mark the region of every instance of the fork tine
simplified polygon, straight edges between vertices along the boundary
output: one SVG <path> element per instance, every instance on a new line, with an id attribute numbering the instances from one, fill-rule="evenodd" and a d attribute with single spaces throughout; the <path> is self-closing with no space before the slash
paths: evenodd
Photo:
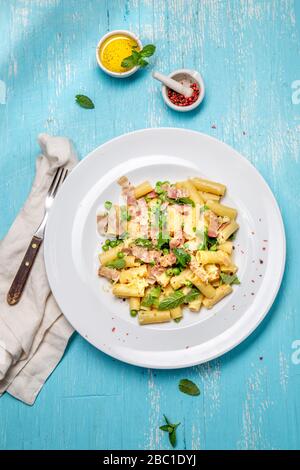
<path id="1" fill-rule="evenodd" d="M 48 195 L 51 195 L 53 189 L 57 179 L 57 177 L 61 169 L 60 167 L 58 168 L 57 169 L 53 178 L 50 186 L 48 191 Z"/>
<path id="2" fill-rule="evenodd" d="M 68 174 L 68 169 L 66 169 L 65 171 L 65 175 L 63 178 L 62 184 L 64 182 Z"/>
<path id="3" fill-rule="evenodd" d="M 52 192 L 52 195 L 54 198 L 60 186 L 64 179 L 64 175 L 65 169 L 63 168 L 61 168 L 62 171 L 61 172 L 54 188 Z"/>

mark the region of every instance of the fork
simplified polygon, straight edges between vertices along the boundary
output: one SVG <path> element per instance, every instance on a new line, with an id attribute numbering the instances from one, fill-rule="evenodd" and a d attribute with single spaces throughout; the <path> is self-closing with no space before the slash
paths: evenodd
<path id="1" fill-rule="evenodd" d="M 67 169 L 61 167 L 57 169 L 50 186 L 45 201 L 45 211 L 43 219 L 41 223 L 34 234 L 19 268 L 7 295 L 7 301 L 9 305 L 16 305 L 20 299 L 31 270 L 43 240 L 50 209 L 59 188 L 64 181 L 68 173 Z"/>

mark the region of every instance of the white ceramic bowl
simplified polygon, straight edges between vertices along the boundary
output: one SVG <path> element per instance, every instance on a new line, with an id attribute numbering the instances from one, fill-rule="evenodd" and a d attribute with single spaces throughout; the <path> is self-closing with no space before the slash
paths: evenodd
<path id="1" fill-rule="evenodd" d="M 183 79 L 188 79 L 192 82 L 197 82 L 200 89 L 199 97 L 194 103 L 188 106 L 178 106 L 171 102 L 168 96 L 167 87 L 164 85 L 162 85 L 162 95 L 165 102 L 168 106 L 174 110 L 181 112 L 187 112 L 192 110 L 199 106 L 203 100 L 205 95 L 205 87 L 203 79 L 200 73 L 197 71 L 189 69 L 178 69 L 171 73 L 169 77 L 179 81 Z"/>
<path id="2" fill-rule="evenodd" d="M 115 31 L 111 31 L 103 36 L 100 40 L 97 46 L 96 51 L 96 56 L 97 62 L 100 68 L 105 72 L 111 76 L 118 78 L 125 78 L 132 75 L 133 74 L 139 69 L 139 66 L 136 66 L 129 70 L 125 72 L 120 73 L 111 71 L 106 68 L 103 64 L 100 59 L 99 52 L 101 46 L 104 41 L 111 36 L 118 34 L 123 34 L 130 37 L 136 41 L 139 46 L 140 50 L 143 47 L 141 42 L 139 38 L 133 33 L 129 31 L 125 30 L 113 30 Z"/>

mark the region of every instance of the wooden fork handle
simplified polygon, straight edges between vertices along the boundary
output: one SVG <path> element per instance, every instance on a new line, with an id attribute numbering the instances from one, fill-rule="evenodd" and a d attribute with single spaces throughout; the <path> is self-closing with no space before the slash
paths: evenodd
<path id="1" fill-rule="evenodd" d="M 40 238 L 33 236 L 17 273 L 13 281 L 7 296 L 7 301 L 9 305 L 15 305 L 19 302 L 28 278 L 32 267 L 41 245 L 43 240 Z"/>

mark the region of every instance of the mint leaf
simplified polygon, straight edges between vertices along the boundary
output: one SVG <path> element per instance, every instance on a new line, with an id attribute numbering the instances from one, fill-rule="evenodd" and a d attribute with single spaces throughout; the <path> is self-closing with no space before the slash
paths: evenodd
<path id="1" fill-rule="evenodd" d="M 155 191 L 157 194 L 161 194 L 166 192 L 162 187 L 163 182 L 162 184 L 162 182 L 157 182 L 155 186 Z"/>
<path id="2" fill-rule="evenodd" d="M 203 232 L 203 240 L 202 244 L 198 247 L 198 250 L 205 250 L 216 251 L 218 246 L 218 242 L 216 238 L 208 236 L 208 230 L 206 227 Z"/>
<path id="3" fill-rule="evenodd" d="M 143 68 L 147 66 L 150 63 L 142 58 L 139 58 L 137 64 L 138 65 Z"/>
<path id="4" fill-rule="evenodd" d="M 238 232 L 234 232 L 228 239 L 228 241 L 234 241 L 236 237 L 237 233 Z"/>
<path id="5" fill-rule="evenodd" d="M 176 431 L 174 428 L 170 434 L 169 432 L 169 441 L 172 447 L 175 448 L 177 439 L 176 435 Z"/>
<path id="6" fill-rule="evenodd" d="M 164 235 L 160 232 L 158 237 L 157 244 L 157 248 L 160 249 L 165 245 L 168 245 L 169 247 L 170 236 L 165 234 Z"/>
<path id="7" fill-rule="evenodd" d="M 132 49 L 132 54 L 133 60 L 137 63 L 140 57 L 140 52 L 136 51 L 137 50 Z"/>
<path id="8" fill-rule="evenodd" d="M 200 395 L 200 391 L 197 385 L 193 382 L 188 379 L 181 379 L 178 386 L 180 391 L 183 393 L 193 396 L 197 396 Z"/>
<path id="9" fill-rule="evenodd" d="M 165 420 L 167 424 L 171 426 L 171 424 L 167 418 L 166 415 L 163 415 Z"/>
<path id="10" fill-rule="evenodd" d="M 134 241 L 135 245 L 144 247 L 151 248 L 152 246 L 152 242 L 148 239 L 142 238 L 138 238 Z"/>
<path id="11" fill-rule="evenodd" d="M 127 210 L 126 206 L 122 206 L 120 212 L 121 221 L 123 222 L 126 221 L 130 221 L 131 219 L 131 217 Z"/>
<path id="12" fill-rule="evenodd" d="M 192 288 L 185 297 L 184 302 L 184 303 L 188 303 L 198 298 L 200 294 L 199 290 L 195 288 Z"/>
<path id="13" fill-rule="evenodd" d="M 124 68 L 131 68 L 137 65 L 137 63 L 133 56 L 128 56 L 130 57 L 126 57 L 121 63 L 121 66 Z"/>
<path id="14" fill-rule="evenodd" d="M 83 108 L 88 109 L 93 109 L 95 108 L 94 104 L 90 98 L 84 95 L 81 95 L 79 94 L 75 96 L 76 102 L 77 104 Z"/>
<path id="15" fill-rule="evenodd" d="M 166 310 L 173 309 L 185 303 L 188 303 L 194 300 L 199 297 L 200 293 L 197 288 L 192 288 L 186 295 L 182 290 L 178 290 L 174 292 L 169 296 L 163 299 L 158 305 L 158 310 Z"/>
<path id="16" fill-rule="evenodd" d="M 141 51 L 136 51 L 136 47 L 132 48 L 132 55 L 127 57 L 121 62 L 121 66 L 125 68 L 131 68 L 135 66 L 145 67 L 148 65 L 148 61 L 145 60 L 145 57 L 149 57 L 153 55 L 156 49 L 154 45 L 149 44 L 144 47 Z"/>
<path id="17" fill-rule="evenodd" d="M 182 291 L 178 290 L 173 293 L 169 296 L 165 298 L 159 303 L 158 308 L 160 310 L 166 310 L 173 309 L 184 303 L 185 295 Z"/>
<path id="18" fill-rule="evenodd" d="M 141 56 L 144 57 L 148 57 L 152 56 L 155 52 L 156 48 L 156 46 L 152 44 L 148 44 L 147 46 L 146 44 L 140 52 Z"/>
<path id="19" fill-rule="evenodd" d="M 209 210 L 208 206 L 204 205 L 200 208 L 200 214 L 208 210 Z"/>
<path id="20" fill-rule="evenodd" d="M 141 304 L 142 306 L 146 307 L 157 306 L 159 297 L 161 292 L 161 287 L 159 286 L 152 288 L 148 295 L 144 298 Z"/>
<path id="21" fill-rule="evenodd" d="M 220 273 L 220 276 L 223 283 L 226 284 L 230 285 L 234 284 L 239 285 L 240 283 L 240 282 L 236 274 L 232 275 L 231 275 L 224 273 Z"/>
<path id="22" fill-rule="evenodd" d="M 185 268 L 187 264 L 191 261 L 191 255 L 181 248 L 175 248 L 173 251 L 176 257 L 177 261 L 177 262 L 181 267 Z"/>
<path id="23" fill-rule="evenodd" d="M 126 260 L 125 262 L 124 258 L 118 258 L 107 264 L 105 265 L 108 267 L 120 270 L 121 269 L 125 268 L 126 264 Z"/>
<path id="24" fill-rule="evenodd" d="M 187 197 L 180 197 L 182 198 L 175 199 L 174 202 L 178 204 L 187 205 L 192 205 L 190 206 L 195 207 L 195 204 L 193 200 Z"/>
<path id="25" fill-rule="evenodd" d="M 169 440 L 170 443 L 173 448 L 176 446 L 177 439 L 176 432 L 177 427 L 182 423 L 173 424 L 172 425 L 164 414 L 164 418 L 167 424 L 165 425 L 160 426 L 160 428 L 159 429 L 165 432 L 168 432 Z"/>
<path id="26" fill-rule="evenodd" d="M 165 432 L 171 433 L 173 431 L 173 427 L 168 425 L 163 425 L 159 427 L 159 429 Z"/>

